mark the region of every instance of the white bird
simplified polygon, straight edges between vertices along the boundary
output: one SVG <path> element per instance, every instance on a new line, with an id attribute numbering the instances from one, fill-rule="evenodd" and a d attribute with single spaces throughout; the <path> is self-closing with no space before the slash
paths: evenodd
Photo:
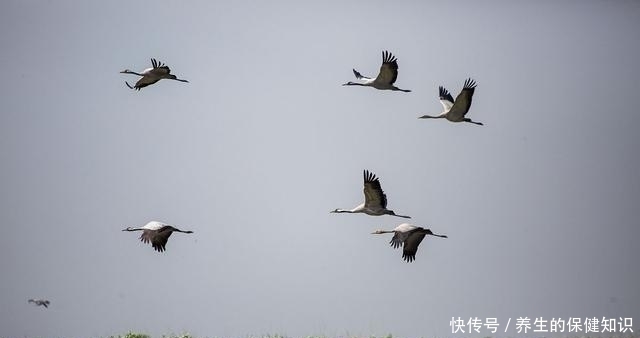
<path id="1" fill-rule="evenodd" d="M 390 243 L 393 248 L 397 248 L 403 246 L 403 259 L 407 262 L 412 262 L 415 258 L 416 253 L 419 245 L 426 235 L 430 235 L 443 238 L 448 238 L 448 236 L 435 234 L 430 230 L 407 223 L 403 223 L 392 230 L 377 230 L 371 234 L 377 234 L 394 233 L 394 235 L 390 242 Z"/>
<path id="2" fill-rule="evenodd" d="M 147 243 L 151 242 L 151 244 L 156 251 L 161 252 L 165 251 L 167 242 L 172 233 L 175 232 L 187 233 L 189 234 L 194 232 L 192 231 L 184 231 L 167 224 L 161 222 L 155 221 L 150 221 L 145 225 L 141 228 L 136 228 L 128 227 L 121 231 L 143 231 L 139 238 L 142 242 Z"/>
<path id="3" fill-rule="evenodd" d="M 476 85 L 475 81 L 469 78 L 465 81 L 463 89 L 454 101 L 450 93 L 442 86 L 439 87 L 439 98 L 444 110 L 441 114 L 436 116 L 425 115 L 418 117 L 423 119 L 430 118 L 444 118 L 452 122 L 467 122 L 479 125 L 483 125 L 483 123 L 473 121 L 470 119 L 465 117 L 469 110 L 472 102 L 472 98 Z"/>
<path id="4" fill-rule="evenodd" d="M 398 69 L 397 58 L 387 51 L 382 51 L 383 61 L 379 73 L 375 79 L 370 78 L 363 76 L 353 68 L 353 72 L 356 78 L 364 82 L 348 82 L 342 85 L 344 86 L 369 86 L 381 90 L 390 90 L 397 91 L 410 92 L 412 91 L 398 88 L 393 85 L 397 79 Z"/>
<path id="5" fill-rule="evenodd" d="M 387 198 L 381 187 L 379 180 L 375 175 L 367 170 L 364 170 L 364 188 L 365 202 L 350 210 L 338 209 L 331 211 L 331 213 L 364 213 L 373 216 L 390 215 L 405 218 L 411 218 L 410 216 L 398 215 L 393 211 L 386 208 L 387 204 Z"/>
<path id="6" fill-rule="evenodd" d="M 48 308 L 48 306 L 50 303 L 50 301 L 41 299 L 33 300 L 35 299 L 30 299 L 29 298 L 28 303 L 33 303 L 37 306 L 43 306 L 46 308 Z"/>
<path id="7" fill-rule="evenodd" d="M 179 79 L 174 75 L 170 73 L 170 68 L 163 63 L 159 62 L 152 58 L 151 60 L 152 64 L 152 68 L 148 68 L 140 73 L 134 72 L 128 69 L 121 71 L 120 73 L 130 74 L 134 74 L 143 77 L 136 82 L 135 86 L 132 87 L 129 83 L 125 81 L 126 85 L 131 89 L 140 90 L 140 89 L 153 84 L 157 82 L 162 79 L 170 79 L 179 81 L 184 82 L 190 82 L 183 79 Z"/>

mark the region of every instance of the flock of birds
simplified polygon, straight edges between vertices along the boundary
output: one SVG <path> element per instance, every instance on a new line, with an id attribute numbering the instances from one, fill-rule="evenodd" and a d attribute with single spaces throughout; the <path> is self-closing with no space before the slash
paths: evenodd
<path id="1" fill-rule="evenodd" d="M 421 119 L 445 119 L 452 122 L 467 122 L 479 125 L 484 125 L 465 117 L 470 108 L 476 84 L 474 80 L 468 78 L 464 83 L 463 88 L 455 100 L 446 88 L 439 86 L 439 98 L 444 110 L 437 116 L 426 115 L 420 116 Z M 364 202 L 352 209 L 335 209 L 330 213 L 362 213 L 372 216 L 389 215 L 404 218 L 412 218 L 405 215 L 399 215 L 387 208 L 387 198 L 376 175 L 368 170 L 364 170 Z M 414 261 L 418 247 L 427 234 L 428 235 L 447 239 L 446 235 L 435 234 L 431 230 L 407 223 L 403 223 L 391 230 L 377 230 L 371 234 L 393 234 L 390 244 L 394 249 L 403 247 L 402 257 L 407 262 Z M 363 86 L 383 90 L 410 92 L 412 90 L 400 89 L 394 85 L 398 75 L 398 66 L 396 57 L 387 51 L 382 51 L 382 63 L 378 75 L 374 78 L 368 78 L 353 68 L 353 72 L 359 82 L 348 81 L 342 86 Z M 173 232 L 189 234 L 194 232 L 190 230 L 182 230 L 163 222 L 151 221 L 141 227 L 128 227 L 122 230 L 130 232 L 141 231 L 140 240 L 146 244 L 150 243 L 157 252 L 164 252 L 169 238 Z M 126 86 L 136 91 L 151 85 L 163 79 L 167 79 L 185 82 L 189 81 L 177 78 L 166 64 L 151 58 L 152 67 L 146 69 L 139 73 L 126 69 L 119 73 L 132 74 L 142 77 L 132 86 L 125 81 Z M 43 299 L 28 299 L 29 303 L 47 308 L 51 302 Z"/>
<path id="2" fill-rule="evenodd" d="M 421 119 L 437 119 L 442 118 L 452 122 L 466 122 L 478 125 L 483 125 L 483 123 L 471 120 L 465 116 L 469 111 L 476 86 L 475 80 L 467 79 L 464 83 L 463 89 L 454 100 L 448 90 L 440 85 L 439 90 L 439 98 L 444 110 L 437 116 L 426 115 L 420 116 Z M 388 215 L 405 218 L 410 218 L 409 216 L 396 214 L 393 210 L 387 209 L 387 198 L 381 187 L 379 179 L 372 172 L 364 170 L 364 202 L 352 209 L 334 209 L 331 213 L 362 213 L 372 216 Z M 430 230 L 407 223 L 403 223 L 391 230 L 377 230 L 371 234 L 381 234 L 394 233 L 390 243 L 393 248 L 403 247 L 403 259 L 407 262 L 414 261 L 418 246 L 427 235 L 443 238 L 447 238 L 446 235 L 435 234 Z M 342 86 L 368 86 L 376 89 L 408 92 L 412 90 L 398 88 L 394 85 L 398 75 L 398 66 L 396 57 L 387 51 L 382 51 L 382 64 L 376 78 L 366 77 L 353 68 L 353 73 L 360 82 L 347 82 Z"/>
<path id="3" fill-rule="evenodd" d="M 410 216 L 402 215 L 397 215 L 393 210 L 387 209 L 387 200 L 386 195 L 382 189 L 379 179 L 372 173 L 364 169 L 364 191 L 365 201 L 356 207 L 350 210 L 340 209 L 335 209 L 330 213 L 363 213 L 372 216 L 390 215 L 403 218 L 411 218 Z M 407 262 L 412 262 L 415 258 L 418 247 L 426 235 L 430 235 L 443 238 L 448 236 L 435 234 L 430 230 L 407 223 L 403 223 L 392 230 L 377 230 L 371 234 L 379 234 L 394 233 L 390 243 L 393 248 L 403 247 L 403 259 Z"/>
<path id="4" fill-rule="evenodd" d="M 425 115 L 418 117 L 423 119 L 432 118 L 443 118 L 453 122 L 467 122 L 480 125 L 483 123 L 474 121 L 466 117 L 470 107 L 476 84 L 472 79 L 467 79 L 460 94 L 454 99 L 446 88 L 439 86 L 439 99 L 444 109 L 442 113 L 436 116 Z M 352 209 L 335 209 L 331 213 L 362 213 L 373 216 L 390 215 L 405 218 L 411 218 L 408 216 L 396 214 L 393 210 L 387 209 L 387 198 L 381 187 L 379 179 L 372 172 L 364 170 L 364 188 L 365 202 Z M 353 68 L 354 75 L 360 82 L 347 82 L 342 86 L 366 86 L 381 90 L 411 92 L 411 90 L 398 88 L 393 84 L 397 81 L 398 71 L 397 58 L 391 53 L 387 51 L 382 51 L 382 63 L 378 75 L 374 78 L 364 76 Z M 392 230 L 378 230 L 373 234 L 395 233 L 390 243 L 394 248 L 403 247 L 403 257 L 405 261 L 410 262 L 414 260 L 418 246 L 426 235 L 430 235 L 445 238 L 448 236 L 434 234 L 430 230 L 404 223 Z M 142 231 L 140 238 L 142 242 L 151 244 L 155 250 L 161 252 L 166 250 L 166 244 L 172 232 L 193 233 L 192 231 L 184 231 L 162 222 L 152 221 L 142 227 L 136 228 L 128 227 L 122 231 Z M 139 73 L 126 69 L 120 73 L 142 76 L 133 87 L 127 82 L 125 82 L 130 89 L 138 90 L 155 83 L 162 79 L 170 79 L 185 82 L 189 81 L 179 78 L 172 74 L 169 67 L 155 59 L 151 59 L 152 67 L 146 69 Z"/>

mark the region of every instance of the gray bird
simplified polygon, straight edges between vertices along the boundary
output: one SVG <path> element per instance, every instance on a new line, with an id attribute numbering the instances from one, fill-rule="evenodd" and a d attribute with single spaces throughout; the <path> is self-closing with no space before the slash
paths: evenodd
<path id="1" fill-rule="evenodd" d="M 363 76 L 353 68 L 353 72 L 356 78 L 363 82 L 354 82 L 350 81 L 342 85 L 344 86 L 367 86 L 382 90 L 389 90 L 407 92 L 412 92 L 409 90 L 401 89 L 393 85 L 397 79 L 398 71 L 397 58 L 387 51 L 382 52 L 383 61 L 379 73 L 375 79 Z"/>
<path id="2" fill-rule="evenodd" d="M 407 262 L 411 262 L 415 260 L 415 256 L 419 245 L 426 235 L 430 235 L 443 238 L 449 238 L 445 235 L 434 234 L 431 230 L 406 223 L 402 223 L 393 230 L 377 230 L 371 234 L 376 234 L 395 233 L 390 242 L 390 243 L 393 248 L 403 247 L 403 259 Z"/>
<path id="3" fill-rule="evenodd" d="M 454 101 L 453 98 L 446 88 L 439 86 L 439 99 L 444 109 L 442 113 L 436 116 L 426 115 L 420 116 L 421 119 L 433 119 L 444 118 L 452 122 L 467 122 L 479 125 L 484 125 L 480 122 L 473 121 L 465 116 L 469 111 L 472 102 L 472 98 L 476 87 L 475 81 L 469 78 L 465 81 L 463 89 Z"/>
<path id="4" fill-rule="evenodd" d="M 333 213 L 364 213 L 373 216 L 390 215 L 405 218 L 411 218 L 410 216 L 398 215 L 392 210 L 387 209 L 387 200 L 386 195 L 382 189 L 378 178 L 372 173 L 367 170 L 364 170 L 364 190 L 365 202 L 350 210 L 340 209 L 336 209 L 330 212 Z"/>
<path id="5" fill-rule="evenodd" d="M 30 300 L 29 298 L 28 303 L 32 303 L 36 305 L 37 306 L 43 306 L 46 308 L 48 308 L 48 306 L 50 303 L 50 301 L 41 299 L 35 299 L 37 300 L 31 299 Z"/>
<path id="6" fill-rule="evenodd" d="M 151 60 L 152 64 L 152 68 L 148 68 L 139 73 L 126 69 L 119 73 L 139 75 L 143 77 L 132 87 L 128 82 L 125 81 L 126 85 L 131 89 L 140 90 L 140 89 L 153 84 L 157 82 L 162 79 L 170 79 L 179 81 L 184 82 L 190 82 L 183 79 L 179 79 L 174 75 L 170 73 L 170 68 L 164 64 L 152 58 Z"/>
<path id="7" fill-rule="evenodd" d="M 155 221 L 151 221 L 147 223 L 147 224 L 140 228 L 136 228 L 128 227 L 121 231 L 143 231 L 139 238 L 144 243 L 150 243 L 156 251 L 161 252 L 165 251 L 167 242 L 172 233 L 175 232 L 187 233 L 189 234 L 194 232 L 192 231 L 184 231 L 167 224 L 161 222 Z"/>

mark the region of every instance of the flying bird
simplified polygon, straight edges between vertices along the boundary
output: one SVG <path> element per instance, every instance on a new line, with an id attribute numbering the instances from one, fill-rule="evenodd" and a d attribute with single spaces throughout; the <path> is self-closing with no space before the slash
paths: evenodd
<path id="1" fill-rule="evenodd" d="M 375 79 L 363 76 L 353 68 L 353 72 L 356 78 L 363 82 L 354 82 L 350 81 L 342 85 L 344 86 L 369 86 L 381 90 L 390 90 L 397 91 L 410 92 L 412 91 L 398 88 L 393 85 L 397 79 L 398 71 L 397 58 L 387 51 L 382 52 L 383 61 L 379 73 Z"/>
<path id="2" fill-rule="evenodd" d="M 442 113 L 436 116 L 425 115 L 418 117 L 423 119 L 432 118 L 444 118 L 452 122 L 467 122 L 479 125 L 483 125 L 484 123 L 473 121 L 469 118 L 465 117 L 469 110 L 472 102 L 472 98 L 476 87 L 475 81 L 469 78 L 465 81 L 463 89 L 454 101 L 448 90 L 441 86 L 439 88 L 439 98 L 444 109 Z"/>
<path id="3" fill-rule="evenodd" d="M 30 299 L 29 298 L 28 303 L 32 303 L 36 305 L 37 306 L 43 306 L 46 308 L 48 308 L 48 306 L 50 303 L 50 301 L 48 300 L 39 299 L 35 300 L 34 299 Z"/>
<path id="4" fill-rule="evenodd" d="M 155 59 L 151 58 L 152 67 L 146 69 L 140 73 L 134 72 L 128 69 L 121 71 L 120 73 L 130 74 L 134 74 L 143 77 L 139 79 L 133 87 L 127 82 L 125 81 L 126 85 L 131 89 L 140 90 L 140 89 L 153 84 L 157 82 L 162 79 L 170 79 L 179 81 L 184 82 L 190 82 L 183 79 L 179 79 L 174 75 L 170 73 L 170 68 L 161 62 L 159 62 Z"/>
<path id="5" fill-rule="evenodd" d="M 375 175 L 367 170 L 364 170 L 364 188 L 365 202 L 350 210 L 340 209 L 336 209 L 330 212 L 333 213 L 364 213 L 373 216 L 390 215 L 405 218 L 411 218 L 410 216 L 398 215 L 393 211 L 386 208 L 387 206 L 387 198 L 381 187 L 379 180 Z"/>
<path id="6" fill-rule="evenodd" d="M 426 235 L 430 235 L 443 238 L 449 238 L 445 235 L 435 234 L 430 230 L 407 223 L 403 223 L 392 230 L 377 230 L 371 234 L 376 234 L 395 233 L 390 242 L 390 243 L 393 248 L 403 247 L 403 259 L 407 262 L 411 262 L 415 260 L 415 257 L 418 247 Z"/>
<path id="7" fill-rule="evenodd" d="M 160 222 L 152 221 L 147 223 L 147 224 L 140 228 L 136 228 L 128 227 L 121 231 L 143 231 L 139 238 L 142 242 L 147 243 L 151 242 L 151 244 L 156 251 L 161 252 L 165 251 L 167 242 L 172 233 L 175 232 L 187 233 L 189 234 L 194 232 L 192 231 L 184 231 L 167 224 Z"/>

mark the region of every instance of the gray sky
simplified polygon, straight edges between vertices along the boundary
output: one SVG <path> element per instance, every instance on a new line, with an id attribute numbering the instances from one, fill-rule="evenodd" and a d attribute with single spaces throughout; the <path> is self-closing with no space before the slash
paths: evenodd
<path id="1" fill-rule="evenodd" d="M 0 337 L 91 337 L 139 331 L 157 335 L 187 331 L 198 336 L 244 336 L 274 333 L 289 335 L 340 335 L 450 336 L 450 317 L 496 317 L 502 326 L 509 318 L 632 317 L 637 333 L 640 319 L 639 267 L 640 159 L 638 155 L 640 114 L 634 100 L 640 86 L 640 1 L 503 2 L 347 1 L 287 2 L 141 2 L 0 1 L 0 92 L 0 185 L 0 269 Z M 448 239 L 426 238 L 411 265 L 388 245 L 389 237 L 369 235 L 374 229 L 397 227 L 402 218 L 328 213 L 335 208 L 352 208 L 362 201 L 362 169 L 378 174 L 392 210 L 413 216 L 412 223 L 449 235 Z M 478 83 L 469 116 L 486 126 L 417 119 L 419 115 L 441 111 L 436 88 L 442 84 L 456 96 L 468 76 Z M 414 90 L 409 94 L 340 85 L 353 79 L 352 67 L 369 76 L 376 76 L 384 49 L 397 55 L 400 71 L 396 86 Z M 156 219 L 196 232 L 192 235 L 173 234 L 163 255 L 121 228 L 140 225 Z M 134 93 L 123 84 L 138 78 L 118 72 L 126 68 L 139 71 L 150 66 L 151 56 L 165 63 L 189 84 L 166 80 Z M 35 308 L 26 299 L 40 296 L 52 301 L 49 309 Z"/>

